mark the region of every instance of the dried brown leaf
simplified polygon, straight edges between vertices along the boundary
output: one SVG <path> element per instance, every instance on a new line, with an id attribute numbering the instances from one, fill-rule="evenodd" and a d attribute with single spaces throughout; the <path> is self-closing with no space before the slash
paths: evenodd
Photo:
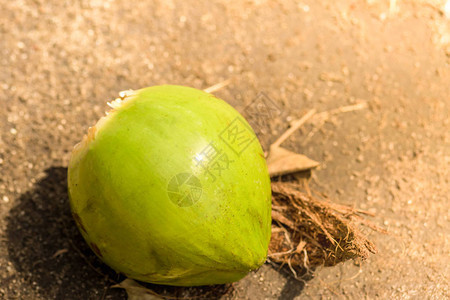
<path id="1" fill-rule="evenodd" d="M 288 150 L 282 147 L 271 147 L 267 160 L 268 167 L 269 173 L 271 177 L 283 175 L 304 171 L 317 167 L 319 164 L 318 162 L 311 159 L 304 155 L 298 154 Z"/>
<path id="2" fill-rule="evenodd" d="M 131 279 L 128 278 L 117 284 L 110 287 L 115 288 L 122 288 L 126 290 L 128 296 L 128 300 L 158 300 L 165 299 L 153 291 L 146 288 L 135 281 Z"/>

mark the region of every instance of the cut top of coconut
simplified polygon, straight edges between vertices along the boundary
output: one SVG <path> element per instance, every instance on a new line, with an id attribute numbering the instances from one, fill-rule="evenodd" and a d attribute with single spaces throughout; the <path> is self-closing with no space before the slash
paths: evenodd
<path id="1" fill-rule="evenodd" d="M 119 92 L 119 98 L 106 103 L 111 109 L 105 112 L 105 116 L 101 117 L 94 126 L 88 128 L 88 132 L 83 137 L 81 141 L 74 146 L 72 153 L 72 160 L 73 160 L 80 156 L 83 152 L 87 150 L 90 143 L 95 140 L 97 132 L 110 120 L 112 115 L 127 102 L 138 94 L 138 91 L 131 90 L 127 90 Z M 73 161 L 70 163 L 74 163 Z"/>

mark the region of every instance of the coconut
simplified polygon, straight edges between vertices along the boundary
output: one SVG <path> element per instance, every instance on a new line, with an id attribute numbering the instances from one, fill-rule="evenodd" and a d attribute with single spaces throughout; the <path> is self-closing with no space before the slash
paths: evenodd
<path id="1" fill-rule="evenodd" d="M 68 189 L 73 216 L 84 238 L 96 255 L 112 268 L 128 277 L 150 283 L 184 286 L 219 284 L 236 281 L 265 263 L 271 231 L 271 186 L 263 150 L 251 127 L 237 111 L 225 102 L 206 92 L 182 86 L 165 85 L 125 92 L 109 105 L 114 108 L 95 125 L 74 149 L 68 168 Z"/>

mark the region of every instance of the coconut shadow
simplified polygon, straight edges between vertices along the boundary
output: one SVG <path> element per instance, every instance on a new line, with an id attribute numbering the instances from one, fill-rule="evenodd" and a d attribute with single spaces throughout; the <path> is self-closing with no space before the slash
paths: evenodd
<path id="1" fill-rule="evenodd" d="M 6 234 L 8 253 L 16 271 L 19 281 L 27 283 L 36 294 L 48 299 L 126 299 L 126 294 L 124 290 L 110 287 L 126 278 L 101 262 L 90 249 L 79 232 L 72 217 L 70 210 L 67 189 L 67 167 L 50 167 L 45 171 L 46 176 L 40 180 L 28 191 L 15 200 L 16 204 L 10 211 L 7 220 Z M 188 288 L 154 285 L 145 285 L 164 297 L 179 297 L 188 295 L 200 299 L 211 299 L 218 298 L 232 291 L 232 286 L 226 285 Z"/>

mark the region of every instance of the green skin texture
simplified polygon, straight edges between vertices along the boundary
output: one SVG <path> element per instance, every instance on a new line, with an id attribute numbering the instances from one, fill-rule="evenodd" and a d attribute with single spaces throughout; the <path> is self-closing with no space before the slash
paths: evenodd
<path id="1" fill-rule="evenodd" d="M 151 283 L 182 286 L 221 284 L 237 281 L 263 264 L 266 259 L 271 231 L 271 193 L 270 180 L 262 149 L 249 125 L 237 111 L 225 102 L 208 93 L 188 87 L 164 85 L 139 90 L 119 107 L 113 110 L 96 128 L 95 137 L 83 143 L 73 152 L 68 170 L 68 184 L 71 209 L 81 233 L 94 252 L 109 266 L 131 278 Z M 171 178 L 180 173 L 192 173 L 200 180 L 202 187 L 201 197 L 193 205 L 182 207 L 170 200 L 167 189 Z M 215 178 L 193 159 L 211 142 L 230 158 L 229 168 Z M 219 135 L 236 119 L 248 129 L 254 140 L 238 155 Z"/>

